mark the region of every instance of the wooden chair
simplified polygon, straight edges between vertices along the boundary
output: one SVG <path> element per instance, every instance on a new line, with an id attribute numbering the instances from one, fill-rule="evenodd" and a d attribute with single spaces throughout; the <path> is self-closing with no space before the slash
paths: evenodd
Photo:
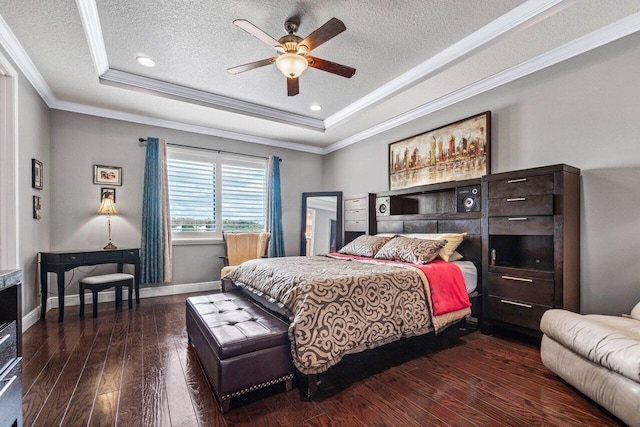
<path id="1" fill-rule="evenodd" d="M 239 265 L 246 261 L 266 257 L 270 237 L 270 233 L 265 232 L 259 233 L 223 233 L 225 256 L 219 257 L 223 262 L 223 267 L 221 271 L 221 278 L 223 278 L 232 271 Z"/>

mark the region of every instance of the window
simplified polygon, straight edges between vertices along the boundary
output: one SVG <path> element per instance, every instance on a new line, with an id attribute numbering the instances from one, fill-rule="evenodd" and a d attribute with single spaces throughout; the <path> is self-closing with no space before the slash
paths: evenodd
<path id="1" fill-rule="evenodd" d="M 222 231 L 265 231 L 267 204 L 266 159 L 218 153 L 201 150 L 168 147 L 167 154 L 171 225 L 174 238 L 179 239 L 221 237 Z"/>

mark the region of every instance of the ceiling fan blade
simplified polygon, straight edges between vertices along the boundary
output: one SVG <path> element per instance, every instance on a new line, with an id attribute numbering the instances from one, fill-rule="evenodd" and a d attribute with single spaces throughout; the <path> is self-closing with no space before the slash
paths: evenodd
<path id="1" fill-rule="evenodd" d="M 309 51 L 314 49 L 347 29 L 345 25 L 340 19 L 333 18 L 317 29 L 303 40 L 299 43 L 307 46 Z"/>
<path id="2" fill-rule="evenodd" d="M 309 66 L 318 69 L 344 77 L 351 78 L 355 73 L 357 69 L 336 63 L 318 58 L 317 57 L 307 56 Z"/>
<path id="3" fill-rule="evenodd" d="M 271 47 L 275 48 L 282 45 L 279 42 L 265 32 L 248 21 L 243 19 L 238 19 L 233 21 L 234 24 L 265 43 Z"/>
<path id="4" fill-rule="evenodd" d="M 287 86 L 288 96 L 294 96 L 298 94 L 299 94 L 299 80 L 296 76 L 295 78 L 287 78 Z"/>
<path id="5" fill-rule="evenodd" d="M 236 74 L 240 73 L 271 64 L 276 61 L 276 57 L 273 57 L 237 66 L 227 69 L 228 73 Z"/>

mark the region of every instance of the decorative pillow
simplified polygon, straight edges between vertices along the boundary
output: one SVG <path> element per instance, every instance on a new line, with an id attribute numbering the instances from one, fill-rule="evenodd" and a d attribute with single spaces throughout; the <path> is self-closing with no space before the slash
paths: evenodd
<path id="1" fill-rule="evenodd" d="M 454 251 L 452 255 L 450 256 L 448 261 L 451 262 L 453 262 L 461 260 L 465 257 L 459 253 L 460 252 Z"/>
<path id="2" fill-rule="evenodd" d="M 350 255 L 374 258 L 375 254 L 394 236 L 378 236 L 362 235 L 352 241 L 339 250 L 339 253 Z"/>
<path id="3" fill-rule="evenodd" d="M 457 248 L 462 242 L 467 233 L 450 233 L 428 234 L 402 234 L 398 236 L 430 240 L 446 240 L 447 244 L 440 250 L 439 255 L 444 261 L 451 261 L 450 257 L 451 257 Z M 379 236 L 383 236 L 387 234 L 379 234 Z"/>
<path id="4" fill-rule="evenodd" d="M 445 240 L 428 240 L 396 236 L 386 243 L 378 252 L 374 257 L 378 259 L 385 259 L 417 264 L 426 264 L 436 258 L 439 252 L 447 243 Z"/>

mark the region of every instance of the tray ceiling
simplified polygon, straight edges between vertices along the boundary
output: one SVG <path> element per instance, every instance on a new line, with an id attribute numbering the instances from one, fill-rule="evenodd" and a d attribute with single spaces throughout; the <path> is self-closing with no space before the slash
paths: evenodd
<path id="1" fill-rule="evenodd" d="M 32 81 L 51 107 L 322 153 L 345 146 L 481 92 L 636 31 L 640 30 L 640 1 L 564 0 L 373 0 L 358 2 L 219 1 L 160 2 L 145 0 L 0 0 L 0 42 Z M 347 30 L 313 51 L 314 56 L 357 68 L 355 76 L 348 79 L 310 68 L 300 78 L 300 95 L 287 97 L 286 80 L 274 64 L 232 76 L 226 68 L 274 56 L 274 50 L 231 23 L 243 17 L 277 39 L 285 34 L 284 21 L 295 16 L 300 20 L 299 36 L 304 37 L 334 16 L 345 22 Z M 157 62 L 154 68 L 143 67 L 135 59 L 142 54 Z M 317 103 L 324 107 L 317 113 L 308 108 Z"/>

